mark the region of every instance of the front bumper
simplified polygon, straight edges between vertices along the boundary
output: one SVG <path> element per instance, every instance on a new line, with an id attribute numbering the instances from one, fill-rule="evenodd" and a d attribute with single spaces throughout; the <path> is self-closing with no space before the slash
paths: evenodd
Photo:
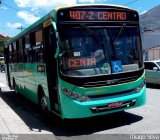
<path id="1" fill-rule="evenodd" d="M 70 119 L 75 118 L 82 118 L 91 117 L 95 116 L 108 114 L 116 112 L 121 111 L 132 108 L 138 107 L 144 105 L 146 102 L 146 87 L 145 85 L 139 93 L 132 94 L 130 95 L 113 98 L 102 100 L 93 101 L 81 102 L 74 100 L 73 100 L 70 98 L 65 95 L 62 95 L 67 97 L 62 98 L 64 99 L 61 104 L 61 108 L 62 118 Z M 110 103 L 121 103 L 117 106 L 115 106 L 109 107 Z"/>

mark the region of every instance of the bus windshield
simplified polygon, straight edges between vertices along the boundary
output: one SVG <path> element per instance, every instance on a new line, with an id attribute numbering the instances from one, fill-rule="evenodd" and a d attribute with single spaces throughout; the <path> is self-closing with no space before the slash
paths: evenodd
<path id="1" fill-rule="evenodd" d="M 88 76 L 92 75 L 111 74 L 119 73 L 138 70 L 142 67 L 142 61 L 140 57 L 141 47 L 140 36 L 140 32 L 138 27 L 129 27 L 124 27 L 89 27 L 83 28 L 85 27 L 73 28 L 65 28 L 61 29 L 60 34 L 61 41 L 60 45 L 62 49 L 63 54 L 60 58 L 60 68 L 62 73 L 67 75 L 74 76 Z"/>

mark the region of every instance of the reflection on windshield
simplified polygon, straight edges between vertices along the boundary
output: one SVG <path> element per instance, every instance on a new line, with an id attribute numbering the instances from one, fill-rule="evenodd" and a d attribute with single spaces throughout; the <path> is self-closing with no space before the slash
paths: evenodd
<path id="1" fill-rule="evenodd" d="M 107 74 L 131 71 L 137 70 L 142 67 L 139 59 L 140 57 L 139 52 L 141 47 L 140 42 L 139 33 L 139 29 L 135 27 L 126 27 L 119 33 L 121 28 L 90 28 L 92 35 L 87 32 L 81 28 L 71 28 L 63 29 L 60 33 L 61 41 L 62 39 L 61 47 L 64 53 L 60 59 L 60 67 L 63 73 L 68 75 L 77 76 L 84 76 L 102 74 Z M 117 34 L 119 35 L 117 39 Z M 100 45 L 103 44 L 103 48 L 102 45 Z"/>

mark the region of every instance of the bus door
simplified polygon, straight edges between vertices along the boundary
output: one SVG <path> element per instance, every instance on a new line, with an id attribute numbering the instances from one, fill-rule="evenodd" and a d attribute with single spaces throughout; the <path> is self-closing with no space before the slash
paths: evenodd
<path id="1" fill-rule="evenodd" d="M 49 26 L 44 28 L 44 37 L 45 47 L 45 51 L 46 69 L 48 85 L 49 98 L 50 98 L 51 109 L 57 112 L 58 113 L 60 113 L 60 109 L 59 105 L 57 84 L 57 68 L 56 59 L 54 58 L 56 51 L 57 44 L 56 41 L 56 35 L 54 29 L 52 25 Z"/>

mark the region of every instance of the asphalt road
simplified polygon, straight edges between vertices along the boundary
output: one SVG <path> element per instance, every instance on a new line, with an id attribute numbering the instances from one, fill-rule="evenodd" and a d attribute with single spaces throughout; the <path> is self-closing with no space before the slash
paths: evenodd
<path id="1" fill-rule="evenodd" d="M 33 134 L 37 134 L 40 139 L 57 139 L 62 140 L 60 139 L 66 140 L 75 139 L 79 140 L 88 139 L 112 139 L 113 136 L 107 134 L 128 134 L 127 137 L 121 139 L 135 139 L 133 134 L 144 136 L 140 134 L 147 134 L 149 140 L 150 138 L 149 136 L 156 139 L 160 138 L 160 86 L 147 85 L 147 105 L 137 108 L 128 110 L 124 112 L 98 117 L 90 118 L 87 119 L 69 120 L 66 122 L 62 121 L 57 117 L 52 114 L 49 114 L 43 117 L 39 112 L 37 106 L 36 106 L 23 97 L 19 95 L 15 95 L 14 92 L 9 90 L 7 86 L 2 89 L 2 93 L 0 93 L 0 134 Z M 6 82 L 4 73 L 0 73 L 0 83 L 4 83 L 6 86 Z M 46 134 L 44 135 L 39 135 L 40 134 Z M 30 135 L 32 138 L 34 136 Z"/>

